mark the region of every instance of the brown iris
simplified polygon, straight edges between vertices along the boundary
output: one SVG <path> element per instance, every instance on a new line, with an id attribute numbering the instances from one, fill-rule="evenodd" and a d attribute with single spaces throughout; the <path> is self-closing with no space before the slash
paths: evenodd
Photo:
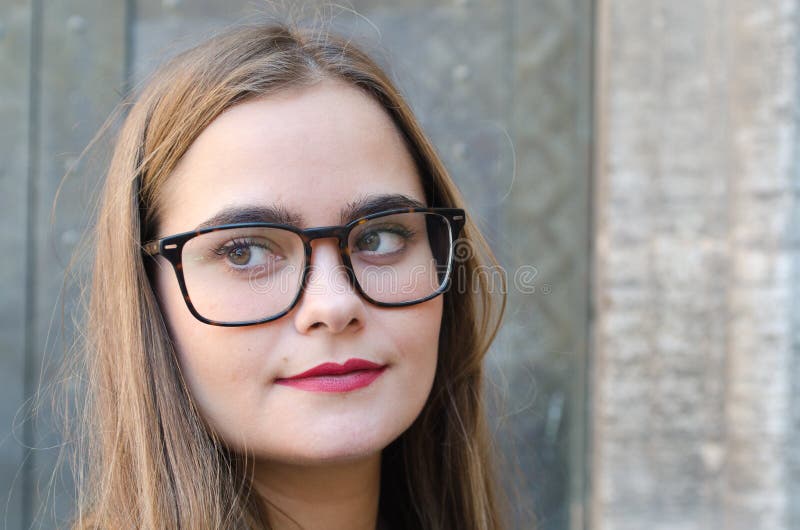
<path id="1" fill-rule="evenodd" d="M 250 260 L 251 256 L 251 252 L 249 247 L 240 247 L 231 250 L 228 254 L 229 258 L 234 265 L 243 266 L 247 264 Z"/>

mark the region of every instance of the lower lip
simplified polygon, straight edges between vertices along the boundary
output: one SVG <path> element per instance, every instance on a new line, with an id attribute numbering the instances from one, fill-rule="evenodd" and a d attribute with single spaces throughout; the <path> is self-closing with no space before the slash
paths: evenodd
<path id="1" fill-rule="evenodd" d="M 298 379 L 282 379 L 276 380 L 276 384 L 288 386 L 303 390 L 321 392 L 347 392 L 368 386 L 383 373 L 385 367 L 374 370 L 363 370 L 340 375 L 335 375 L 311 377 Z"/>

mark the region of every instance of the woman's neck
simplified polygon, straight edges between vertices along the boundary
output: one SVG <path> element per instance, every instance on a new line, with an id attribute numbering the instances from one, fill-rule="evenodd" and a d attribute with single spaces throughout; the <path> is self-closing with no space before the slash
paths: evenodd
<path id="1" fill-rule="evenodd" d="M 381 453 L 355 461 L 317 466 L 294 465 L 271 461 L 260 461 L 256 464 L 255 485 L 257 492 L 269 501 L 270 522 L 275 530 L 296 530 L 300 528 L 307 530 L 375 530 L 377 522 L 380 487 Z M 289 516 L 281 514 L 276 507 Z"/>

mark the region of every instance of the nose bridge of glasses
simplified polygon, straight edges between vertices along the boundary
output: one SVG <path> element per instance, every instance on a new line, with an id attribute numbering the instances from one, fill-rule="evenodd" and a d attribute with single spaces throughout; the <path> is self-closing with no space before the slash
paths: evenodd
<path id="1" fill-rule="evenodd" d="M 339 226 L 326 226 L 324 227 L 311 228 L 302 231 L 303 237 L 307 244 L 310 244 L 314 240 L 330 238 L 335 238 L 341 241 L 346 230 L 345 227 Z"/>
<path id="2" fill-rule="evenodd" d="M 309 259 L 313 254 L 312 242 L 319 240 L 330 239 L 335 239 L 336 241 L 332 242 L 339 251 L 339 253 L 346 252 L 347 243 L 345 240 L 346 227 L 338 226 L 327 226 L 323 227 L 311 228 L 302 231 L 302 236 L 305 242 Z"/>
<path id="3" fill-rule="evenodd" d="M 301 232 L 305 241 L 309 259 L 309 265 L 314 269 L 319 269 L 320 265 L 319 260 L 328 261 L 328 259 L 321 257 L 321 250 L 327 246 L 333 246 L 335 249 L 330 259 L 330 267 L 335 269 L 346 265 L 346 260 L 339 260 L 344 248 L 344 253 L 347 250 L 345 238 L 346 228 L 339 226 L 327 226 L 304 230 Z M 328 245 L 323 245 L 320 247 L 319 243 L 312 246 L 313 241 L 335 239 Z"/>

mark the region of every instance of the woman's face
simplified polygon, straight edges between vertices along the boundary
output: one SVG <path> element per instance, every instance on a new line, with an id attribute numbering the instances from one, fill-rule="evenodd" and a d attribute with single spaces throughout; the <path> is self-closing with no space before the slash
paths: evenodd
<path id="1" fill-rule="evenodd" d="M 442 296 L 409 307 L 383 308 L 367 303 L 355 291 L 340 289 L 345 280 L 336 239 L 313 240 L 312 265 L 316 271 L 294 310 L 278 320 L 258 325 L 231 328 L 207 325 L 195 319 L 186 307 L 172 268 L 162 257 L 156 277 L 158 294 L 187 384 L 206 422 L 234 449 L 252 449 L 259 459 L 288 463 L 323 463 L 363 457 L 379 452 L 412 424 L 426 402 L 434 377 L 442 312 Z M 191 230 L 226 209 L 277 207 L 302 220 L 300 228 L 343 224 L 339 213 L 351 203 L 381 195 L 401 194 L 426 203 L 419 175 L 397 129 L 380 105 L 358 90 L 341 82 L 325 81 L 312 87 L 300 88 L 234 106 L 214 120 L 194 142 L 165 184 L 158 237 Z M 342 364 L 356 357 L 386 367 L 369 385 L 347 391 L 332 392 L 276 384 L 276 380 L 300 374 L 323 363 Z"/>

